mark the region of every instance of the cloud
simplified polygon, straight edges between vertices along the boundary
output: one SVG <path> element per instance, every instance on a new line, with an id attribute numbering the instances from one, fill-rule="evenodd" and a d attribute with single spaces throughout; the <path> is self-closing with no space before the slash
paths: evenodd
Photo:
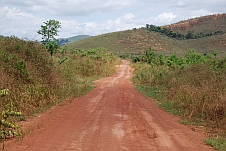
<path id="1" fill-rule="evenodd" d="M 154 18 L 154 22 L 157 24 L 170 24 L 174 18 L 176 18 L 177 15 L 175 15 L 171 12 L 169 13 L 163 12 L 163 13 L 158 15 L 158 16 Z"/>
<path id="2" fill-rule="evenodd" d="M 61 20 L 62 25 L 62 29 L 60 30 L 60 34 L 63 38 L 67 35 L 73 36 L 74 35 L 83 34 L 87 34 L 92 33 L 92 35 L 96 35 L 109 32 L 119 31 L 131 29 L 136 28 L 143 27 L 147 24 L 156 24 L 167 23 L 173 21 L 171 20 L 177 16 L 172 13 L 168 13 L 164 12 L 165 13 L 160 14 L 156 17 L 146 18 L 141 18 L 131 13 L 127 13 L 113 20 L 108 20 L 100 22 L 86 22 L 82 24 L 79 23 L 72 20 L 70 21 Z"/>
<path id="3" fill-rule="evenodd" d="M 9 36 L 16 35 L 14 36 L 19 36 L 19 38 L 31 37 L 32 36 L 34 37 L 36 33 L 34 28 L 38 29 L 38 24 L 39 24 L 44 21 L 43 20 L 42 18 L 38 18 L 29 13 L 23 12 L 20 9 L 14 8 L 11 9 L 5 6 L 6 7 L 0 7 L 0 22 L 2 23 L 0 28 L 1 32 L 2 35 Z"/>
<path id="4" fill-rule="evenodd" d="M 49 19 L 58 19 L 62 24 L 62 28 L 59 33 L 60 37 L 67 37 L 81 34 L 96 35 L 104 33 L 141 27 L 147 24 L 164 25 L 174 23 L 189 18 L 219 13 L 225 13 L 226 1 L 224 0 L 205 0 L 201 1 L 193 0 L 134 0 L 97 0 L 93 1 L 87 0 L 66 0 L 62 1 L 56 0 L 37 0 L 33 1 L 21 0 L 1 0 L 0 13 L 0 23 L 1 21 L 0 29 L 1 33 L 0 34 L 8 36 L 13 35 L 17 36 L 21 38 L 25 37 L 32 38 L 37 35 L 36 32 L 44 22 Z"/>
<path id="5" fill-rule="evenodd" d="M 66 0 L 62 1 L 50 0 L 47 1 L 45 0 L 27 1 L 21 0 L 5 0 L 4 3 L 12 6 L 16 6 L 26 11 L 28 11 L 33 12 L 37 14 L 41 12 L 43 14 L 49 14 L 57 16 L 85 16 L 90 15 L 96 13 L 104 12 L 108 12 L 123 9 L 131 5 L 131 1 L 127 0 L 107 0 L 109 1 L 97 0 L 93 1 L 87 0 L 73 1 L 75 0 Z"/>
<path id="6" fill-rule="evenodd" d="M 17 8 L 9 9 L 9 8 L 5 6 L 6 7 L 0 7 L 1 8 L 0 13 L 2 19 L 5 20 L 21 20 L 23 18 L 31 18 L 34 16 L 31 14 L 27 14 L 29 13 L 22 12 L 18 9 Z"/>
<path id="7" fill-rule="evenodd" d="M 62 23 L 62 28 L 60 31 L 61 36 L 63 36 L 63 37 L 69 34 L 72 36 L 80 34 L 87 34 L 92 33 L 92 35 L 96 35 L 108 32 L 112 32 L 122 30 L 131 29 L 135 27 L 136 26 L 136 22 L 135 24 L 134 21 L 136 18 L 136 16 L 131 13 L 128 13 L 124 15 L 115 19 L 116 20 L 108 20 L 100 22 L 85 22 L 81 24 L 72 20 L 70 21 L 63 20 L 59 21 Z M 65 30 L 66 29 L 68 30 Z"/>
<path id="8" fill-rule="evenodd" d="M 191 10 L 207 10 L 213 12 L 218 12 L 215 10 L 221 11 L 219 12 L 223 12 L 225 11 L 226 1 L 224 0 L 213 0 L 215 1 L 209 0 L 205 0 L 201 1 L 195 0 L 169 0 L 168 4 L 167 2 L 168 7 L 171 7 L 175 9 L 183 9 L 185 11 L 189 12 Z"/>

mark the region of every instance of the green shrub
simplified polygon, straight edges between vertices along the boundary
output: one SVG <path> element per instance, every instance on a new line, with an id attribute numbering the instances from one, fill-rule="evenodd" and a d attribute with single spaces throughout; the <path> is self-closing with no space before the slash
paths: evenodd
<path id="1" fill-rule="evenodd" d="M 16 112 L 14 111 L 10 108 L 6 110 L 3 110 L 3 108 L 1 108 L 0 113 L 1 117 L 0 115 L 0 138 L 3 142 L 2 146 L 4 151 L 4 142 L 7 137 L 14 136 L 12 137 L 17 136 L 21 135 L 20 134 L 19 130 L 17 129 L 19 129 L 19 125 L 18 124 L 14 124 L 14 119 L 11 117 L 18 117 L 22 115 L 22 113 L 20 112 Z M 2 89 L 4 90 L 0 90 L 0 100 L 1 102 L 1 97 L 4 97 L 8 95 L 9 91 L 8 89 Z"/>
<path id="2" fill-rule="evenodd" d="M 11 94 L 1 99 L 1 105 L 2 109 L 7 110 L 7 104 L 10 104 L 14 108 L 18 110 L 23 110 L 24 115 L 28 116 L 47 108 L 58 103 L 67 98 L 76 97 L 82 95 L 92 88 L 91 86 L 92 80 L 115 73 L 115 63 L 117 60 L 116 56 L 101 47 L 91 49 L 87 51 L 79 50 L 67 50 L 67 47 L 64 48 L 64 53 L 59 53 L 52 57 L 50 55 L 46 50 L 44 46 L 37 42 L 27 41 L 22 40 L 15 37 L 9 37 L 5 38 L 1 38 L 0 43 L 0 89 L 9 88 Z"/>
<path id="3" fill-rule="evenodd" d="M 155 62 L 153 67 L 153 61 L 151 64 L 146 61 L 134 64 L 135 71 L 134 72 L 134 76 L 132 79 L 139 89 L 142 88 L 144 93 L 149 94 L 149 93 L 154 97 L 158 96 L 159 106 L 163 108 L 172 113 L 180 115 L 186 123 L 195 123 L 198 125 L 202 125 L 214 130 L 213 132 L 218 134 L 224 137 L 226 133 L 226 101 L 225 103 L 226 95 L 226 65 L 225 58 L 217 58 L 212 55 L 214 54 L 208 54 L 202 55 L 193 50 L 188 50 L 185 55 L 185 57 L 177 57 L 176 55 L 161 57 L 166 64 L 159 64 Z M 160 93 L 155 93 L 156 88 L 162 92 Z M 163 97 L 159 97 L 160 94 Z"/>

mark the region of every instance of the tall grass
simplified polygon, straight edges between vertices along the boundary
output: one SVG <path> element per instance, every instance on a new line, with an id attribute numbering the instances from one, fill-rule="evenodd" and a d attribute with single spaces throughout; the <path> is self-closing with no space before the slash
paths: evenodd
<path id="1" fill-rule="evenodd" d="M 101 77 L 105 77 L 111 75 L 116 72 L 115 71 L 115 66 L 114 66 L 117 61 L 117 60 L 116 56 L 102 48 L 103 47 L 99 47 L 94 49 L 90 49 L 86 51 L 80 50 L 68 50 L 68 53 L 69 59 L 65 61 L 65 62 L 61 64 L 57 64 L 58 71 L 62 78 L 63 83 L 61 85 L 63 91 L 61 91 L 62 93 L 67 94 L 71 94 L 75 97 L 85 93 L 88 89 L 89 91 L 92 81 L 94 80 Z M 55 60 L 57 63 L 58 58 L 54 58 L 57 60 Z"/>
<path id="2" fill-rule="evenodd" d="M 64 50 L 64 54 L 58 53 L 53 57 L 51 57 L 42 45 L 37 42 L 26 41 L 13 37 L 0 37 L 0 90 L 5 89 L 9 89 L 9 95 L 6 96 L 0 99 L 0 111 L 6 110 L 9 108 L 15 111 L 23 111 L 23 115 L 33 115 L 38 112 L 46 109 L 62 101 L 67 98 L 71 98 L 79 96 L 91 89 L 92 80 L 113 74 L 115 71 L 115 63 L 117 59 L 114 55 L 103 48 L 97 48 L 86 51 L 80 50 Z"/>
<path id="3" fill-rule="evenodd" d="M 224 77 L 226 76 L 226 71 L 217 71 L 210 69 L 208 63 L 203 65 L 197 65 L 188 67 L 182 72 L 173 75 L 175 79 L 171 78 L 167 79 L 168 87 L 167 98 L 173 103 L 174 107 L 181 115 L 187 119 L 192 121 L 201 122 L 205 125 L 215 128 L 221 127 L 225 130 L 226 114 L 226 104 L 225 100 L 226 96 L 225 89 L 226 91 L 226 81 Z"/>
<path id="4" fill-rule="evenodd" d="M 207 128 L 211 135 L 216 134 L 225 137 L 226 135 L 226 101 L 226 64 L 225 62 L 226 58 L 216 58 L 213 54 L 203 55 L 199 54 L 194 51 L 189 51 L 184 57 L 180 58 L 174 56 L 173 58 L 178 58 L 173 60 L 172 56 L 165 57 L 164 64 L 160 65 L 158 63 L 159 56 L 157 54 L 155 59 L 150 63 L 144 60 L 135 64 L 134 63 L 135 73 L 133 80 L 134 82 L 141 91 L 147 95 L 152 95 L 157 99 L 160 106 L 172 113 L 180 115 L 182 118 L 183 123 L 187 123 L 204 126 Z M 145 53 L 139 58 L 148 58 Z M 184 63 L 180 63 L 182 59 Z"/>

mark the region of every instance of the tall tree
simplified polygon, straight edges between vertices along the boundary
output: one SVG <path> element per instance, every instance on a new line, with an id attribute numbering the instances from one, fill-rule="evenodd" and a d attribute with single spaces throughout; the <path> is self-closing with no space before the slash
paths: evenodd
<path id="1" fill-rule="evenodd" d="M 56 41 L 55 35 L 56 36 L 58 36 L 58 31 L 59 33 L 58 29 L 61 28 L 61 24 L 60 22 L 56 20 L 51 20 L 51 19 L 49 20 L 45 22 L 44 21 L 44 25 L 41 25 L 41 29 L 36 32 L 41 35 L 42 35 L 42 42 L 46 47 L 46 48 L 49 52 L 51 56 L 52 56 L 55 51 L 56 51 L 59 46 Z"/>

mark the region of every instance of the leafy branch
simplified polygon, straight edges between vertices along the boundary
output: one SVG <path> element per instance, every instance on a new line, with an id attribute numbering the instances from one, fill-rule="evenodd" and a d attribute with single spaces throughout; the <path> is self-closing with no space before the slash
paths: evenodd
<path id="1" fill-rule="evenodd" d="M 2 139 L 3 144 L 2 146 L 4 151 L 4 142 L 7 137 L 15 136 L 19 136 L 20 134 L 21 133 L 17 131 L 19 130 L 19 125 L 14 123 L 13 122 L 12 118 L 10 117 L 18 117 L 22 115 L 22 113 L 21 112 L 17 112 L 13 111 L 10 107 L 10 109 L 5 110 L 7 111 L 2 110 L 0 113 L 0 139 Z M 8 95 L 9 91 L 8 89 L 2 89 L 4 90 L 0 90 L 0 97 L 3 97 Z"/>

